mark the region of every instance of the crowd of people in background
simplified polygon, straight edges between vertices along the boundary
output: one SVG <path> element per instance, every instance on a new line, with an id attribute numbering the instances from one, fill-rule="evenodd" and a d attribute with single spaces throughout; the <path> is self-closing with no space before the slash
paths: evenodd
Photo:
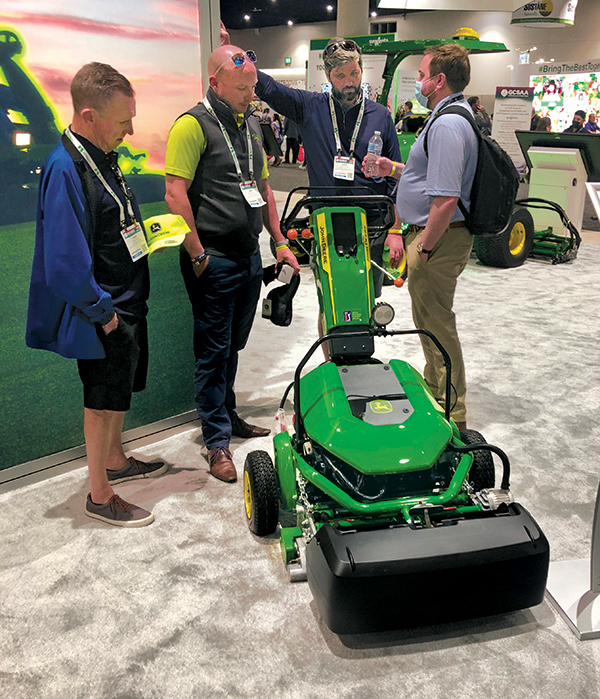
<path id="1" fill-rule="evenodd" d="M 571 134 L 578 134 L 585 135 L 589 134 L 596 135 L 600 134 L 600 128 L 597 122 L 597 116 L 594 112 L 590 112 L 588 116 L 584 110 L 577 110 L 573 116 L 572 123 L 560 133 Z M 552 132 L 552 122 L 549 116 L 542 116 L 533 111 L 530 127 L 531 131 L 539 131 Z"/>

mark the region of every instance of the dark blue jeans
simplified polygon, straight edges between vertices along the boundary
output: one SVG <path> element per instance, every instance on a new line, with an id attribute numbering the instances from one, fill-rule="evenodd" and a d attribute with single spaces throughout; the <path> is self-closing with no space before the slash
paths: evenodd
<path id="1" fill-rule="evenodd" d="M 201 420 L 204 442 L 208 449 L 229 445 L 231 434 L 231 423 L 229 415 L 236 407 L 235 393 L 233 389 L 238 365 L 238 354 L 245 346 L 251 330 L 260 293 L 263 273 L 260 252 L 256 253 L 249 258 L 235 259 L 211 256 L 207 267 L 198 279 L 195 274 L 187 253 L 182 253 L 180 260 L 182 273 L 193 311 L 194 323 L 194 349 L 196 361 L 195 378 L 195 398 L 197 410 Z"/>

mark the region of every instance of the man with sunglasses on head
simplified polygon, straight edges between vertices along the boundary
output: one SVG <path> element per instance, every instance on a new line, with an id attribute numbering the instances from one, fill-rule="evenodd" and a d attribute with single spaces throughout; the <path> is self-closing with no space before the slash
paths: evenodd
<path id="1" fill-rule="evenodd" d="M 231 45 L 222 45 L 208 57 L 209 87 L 204 100 L 176 120 L 169 134 L 166 157 L 166 200 L 171 212 L 183 216 L 190 229 L 181 250 L 180 265 L 194 316 L 195 397 L 212 476 L 226 482 L 233 482 L 238 478 L 229 447 L 231 435 L 246 438 L 265 436 L 270 430 L 246 422 L 237 415 L 234 388 L 239 352 L 244 348 L 250 332 L 261 290 L 262 268 L 258 239 L 264 224 L 275 243 L 278 262 L 289 264 L 298 273 L 299 266 L 280 231 L 275 200 L 267 179 L 269 175 L 263 148 L 261 130 L 252 105 L 256 81 L 255 54 Z"/>
<path id="2" fill-rule="evenodd" d="M 395 183 L 392 178 L 367 179 L 360 168 L 367 151 L 369 141 L 376 130 L 380 132 L 383 143 L 382 155 L 394 161 L 401 161 L 398 141 L 391 115 L 384 106 L 364 97 L 362 87 L 362 58 L 359 46 L 352 40 L 336 37 L 330 40 L 323 51 L 325 71 L 332 88 L 329 94 L 292 89 L 277 82 L 265 73 L 258 71 L 257 95 L 279 113 L 297 122 L 306 156 L 310 186 L 349 187 L 369 186 L 375 194 L 391 194 Z M 381 264 L 384 241 L 381 237 L 372 247 L 372 257 Z M 374 277 L 376 295 L 380 295 L 383 275 L 376 270 Z M 400 237 L 396 224 L 389 235 Z"/>

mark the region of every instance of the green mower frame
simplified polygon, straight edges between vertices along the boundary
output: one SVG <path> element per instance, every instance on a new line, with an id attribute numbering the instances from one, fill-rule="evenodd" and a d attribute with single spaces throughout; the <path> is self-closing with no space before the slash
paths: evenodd
<path id="1" fill-rule="evenodd" d="M 314 342 L 295 370 L 294 378 L 281 400 L 278 416 L 281 431 L 274 436 L 274 462 L 266 451 L 249 452 L 244 469 L 244 495 L 247 524 L 256 536 L 272 535 L 278 528 L 282 557 L 292 581 L 307 579 L 323 620 L 336 633 L 355 633 L 459 619 L 529 607 L 542 601 L 550 553 L 544 535 L 526 510 L 514 501 L 509 489 L 510 464 L 507 455 L 473 430 L 460 431 L 450 417 L 452 396 L 450 357 L 437 339 L 425 329 L 387 330 L 394 314 L 390 305 L 374 301 L 368 235 L 385 233 L 394 215 L 393 201 L 383 196 L 348 197 L 306 196 L 291 207 L 292 191 L 287 200 L 282 221 L 282 232 L 306 223 L 297 216 L 304 207 L 310 208 L 308 228 L 312 231 L 316 286 L 325 335 Z M 445 401 L 440 406 L 422 377 L 409 363 L 396 359 L 383 363 L 373 357 L 376 337 L 418 335 L 428 338 L 442 355 L 446 369 Z M 307 363 L 326 342 L 330 359 L 304 374 Z M 285 404 L 293 388 L 295 430 L 286 427 Z M 502 460 L 501 488 L 495 488 L 494 453 Z"/>

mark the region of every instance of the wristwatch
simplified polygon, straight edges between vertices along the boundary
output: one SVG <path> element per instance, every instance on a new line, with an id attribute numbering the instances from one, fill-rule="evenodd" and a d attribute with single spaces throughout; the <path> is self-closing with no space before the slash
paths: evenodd
<path id="1" fill-rule="evenodd" d="M 429 250 L 424 248 L 422 243 L 420 242 L 419 242 L 416 247 L 417 252 L 420 253 L 424 253 L 428 255 L 432 254 L 432 250 Z"/>

